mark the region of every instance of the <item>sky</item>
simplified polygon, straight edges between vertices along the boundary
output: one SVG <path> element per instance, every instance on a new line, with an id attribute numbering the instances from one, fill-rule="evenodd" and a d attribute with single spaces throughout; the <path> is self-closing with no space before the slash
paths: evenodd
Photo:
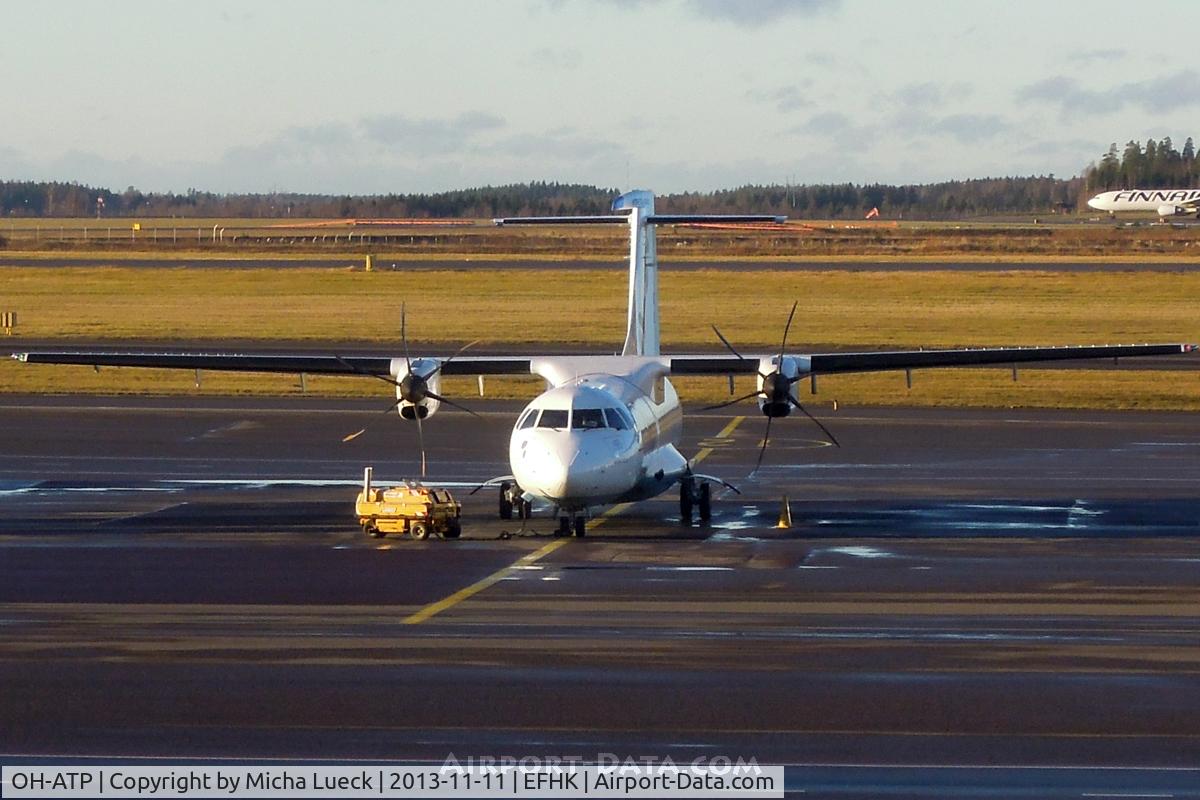
<path id="1" fill-rule="evenodd" d="M 226 2 L 42 2 L 0 6 L 0 178 L 71 181 L 119 189 L 352 194 L 427 192 L 536 180 L 672 192 L 709 190 L 758 183 L 914 183 L 1004 175 L 1076 175 L 1115 143 L 1171 136 L 1180 148 L 1200 117 L 1200 74 L 1170 32 L 1200 29 L 1200 5 L 1170 0 L 1147 8 L 1109 0 L 506 0 Z"/>

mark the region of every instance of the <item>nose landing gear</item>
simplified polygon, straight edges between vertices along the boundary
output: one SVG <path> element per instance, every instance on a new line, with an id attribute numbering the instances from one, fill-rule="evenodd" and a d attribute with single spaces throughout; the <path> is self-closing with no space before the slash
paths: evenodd
<path id="1" fill-rule="evenodd" d="M 498 509 L 500 518 L 504 520 L 511 520 L 515 512 L 519 519 L 530 519 L 532 511 L 532 503 L 522 497 L 523 491 L 514 483 L 506 481 L 500 484 Z"/>
<path id="2" fill-rule="evenodd" d="M 694 477 L 690 476 L 680 481 L 680 508 L 681 522 L 685 525 L 690 525 L 693 520 L 693 515 L 696 511 L 701 521 L 707 522 L 711 517 L 711 485 L 706 481 L 697 483 Z"/>
<path id="3" fill-rule="evenodd" d="M 574 517 L 560 516 L 558 522 L 558 527 L 555 533 L 555 537 L 562 537 L 571 536 L 572 532 L 576 538 L 583 538 L 586 534 L 586 517 L 581 514 Z"/>

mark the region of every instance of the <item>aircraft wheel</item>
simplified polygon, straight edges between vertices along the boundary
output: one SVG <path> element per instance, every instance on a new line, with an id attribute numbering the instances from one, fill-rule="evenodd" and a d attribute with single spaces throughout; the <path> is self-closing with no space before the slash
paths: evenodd
<path id="1" fill-rule="evenodd" d="M 574 518 L 574 535 L 578 538 L 582 538 L 586 536 L 586 518 L 582 516 Z"/>
<path id="2" fill-rule="evenodd" d="M 689 479 L 680 483 L 680 512 L 682 524 L 689 525 L 692 523 L 693 516 L 694 494 L 694 483 Z"/>
<path id="3" fill-rule="evenodd" d="M 513 515 L 514 504 L 509 495 L 511 484 L 507 482 L 500 483 L 499 498 L 499 517 L 504 520 L 511 520 Z"/>
<path id="4" fill-rule="evenodd" d="M 571 522 L 569 517 L 560 517 L 558 526 L 555 532 L 555 537 L 562 537 L 570 535 L 571 531 Z"/>
<path id="5" fill-rule="evenodd" d="M 424 523 L 418 522 L 412 522 L 409 528 L 410 535 L 413 540 L 422 541 L 428 538 L 429 534 L 428 528 Z"/>
<path id="6" fill-rule="evenodd" d="M 707 521 L 711 519 L 711 485 L 707 482 L 701 484 L 698 488 L 698 504 L 699 516 L 702 521 Z"/>

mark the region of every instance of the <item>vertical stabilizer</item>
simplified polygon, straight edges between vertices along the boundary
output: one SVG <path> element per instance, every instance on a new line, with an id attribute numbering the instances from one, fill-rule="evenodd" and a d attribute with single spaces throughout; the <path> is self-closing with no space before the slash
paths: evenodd
<path id="1" fill-rule="evenodd" d="M 661 224 L 674 225 L 704 223 L 737 224 L 782 224 L 786 217 L 766 215 L 655 214 L 653 193 L 645 190 L 634 190 L 621 195 L 613 201 L 612 210 L 617 213 L 607 215 L 498 218 L 492 221 L 498 225 L 617 224 L 628 224 L 630 236 L 629 269 L 628 322 L 623 355 L 638 356 L 660 356 L 659 306 L 658 297 L 658 268 L 656 252 L 655 226 Z"/>
<path id="2" fill-rule="evenodd" d="M 628 316 L 627 333 L 622 353 L 626 355 L 660 355 L 657 261 L 655 227 L 650 221 L 654 214 L 654 195 L 651 191 L 635 190 L 623 194 L 614 200 L 612 207 L 614 211 L 628 210 L 628 224 L 630 229 Z"/>

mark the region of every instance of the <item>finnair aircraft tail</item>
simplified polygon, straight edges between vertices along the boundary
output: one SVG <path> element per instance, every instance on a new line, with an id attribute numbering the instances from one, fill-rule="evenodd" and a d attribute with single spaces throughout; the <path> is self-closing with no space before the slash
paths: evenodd
<path id="1" fill-rule="evenodd" d="M 1200 189 L 1130 189 L 1132 190 L 1109 191 L 1098 194 L 1087 201 L 1088 206 L 1094 209 L 1107 212 L 1111 215 L 1120 212 L 1156 212 L 1161 219 L 1173 216 L 1200 215 Z"/>

